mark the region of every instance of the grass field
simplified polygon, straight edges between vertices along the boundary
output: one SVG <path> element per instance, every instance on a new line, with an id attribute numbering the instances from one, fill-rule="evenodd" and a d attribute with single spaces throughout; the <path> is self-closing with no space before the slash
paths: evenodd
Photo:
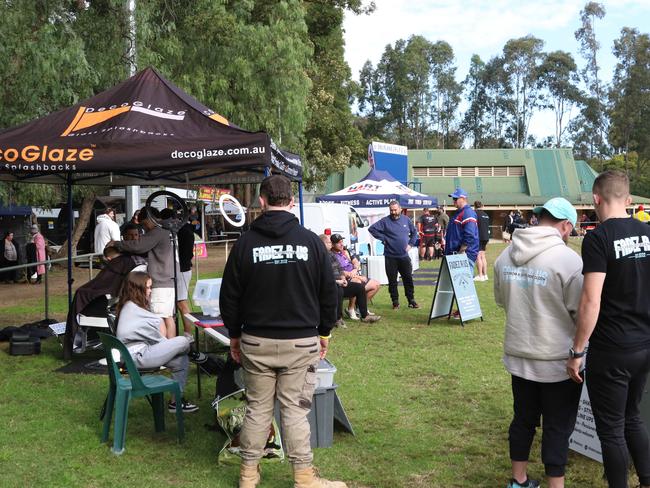
<path id="1" fill-rule="evenodd" d="M 340 396 L 357 435 L 336 433 L 333 448 L 315 450 L 315 462 L 325 476 L 346 481 L 350 487 L 414 488 L 423 487 L 505 487 L 509 474 L 507 431 L 511 416 L 510 378 L 501 364 L 504 314 L 494 303 L 491 281 L 476 284 L 484 314 L 484 322 L 474 321 L 461 328 L 457 321 L 438 320 L 426 326 L 434 287 L 416 287 L 416 298 L 423 308 L 392 311 L 386 287 L 378 294 L 371 309 L 384 317 L 375 326 L 348 322 L 349 328 L 334 331 L 329 358 L 338 368 L 335 378 Z M 149 404 L 143 400 L 134 401 L 130 406 L 126 451 L 122 456 L 113 456 L 107 446 L 99 443 L 101 425 L 97 417 L 107 389 L 107 378 L 95 375 L 61 374 L 53 371 L 64 365 L 61 348 L 54 339 L 46 340 L 40 357 L 13 357 L 0 351 L 0 487 L 236 487 L 238 468 L 215 463 L 224 438 L 205 427 L 214 424 L 214 413 L 210 407 L 214 383 L 205 382 L 199 413 L 186 416 L 187 434 L 184 444 L 176 444 L 174 416 L 169 414 L 166 433 L 155 434 Z M 568 487 L 604 487 L 601 465 L 571 452 L 567 478 Z M 265 466 L 261 487 L 291 487 L 289 466 L 285 463 Z M 1 324 L 11 324 L 35 304 L 0 303 Z M 536 439 L 529 469 L 530 476 L 539 479 L 544 475 Z M 196 381 L 192 375 L 186 396 L 196 401 Z M 503 245 L 491 245 L 487 256 L 492 264 Z M 55 312 L 61 316 L 66 302 L 62 295 L 55 302 Z M 435 267 L 439 264 L 423 263 L 423 267 Z"/>

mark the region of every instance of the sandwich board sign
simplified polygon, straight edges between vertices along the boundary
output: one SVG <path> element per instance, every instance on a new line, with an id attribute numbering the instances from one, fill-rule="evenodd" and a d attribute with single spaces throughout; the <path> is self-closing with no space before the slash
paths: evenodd
<path id="1" fill-rule="evenodd" d="M 438 280 L 432 303 L 428 324 L 434 319 L 445 316 L 450 318 L 454 301 L 456 301 L 460 315 L 461 325 L 466 321 L 478 318 L 483 319 L 479 301 L 473 281 L 473 267 L 465 254 L 443 256 L 439 273 Z"/>
<path id="2" fill-rule="evenodd" d="M 600 441 L 596 431 L 595 422 L 591 407 L 590 401 L 586 384 L 587 379 L 586 377 L 582 390 L 574 429 L 569 441 L 569 447 L 570 449 L 596 461 L 602 463 L 602 451 Z"/>

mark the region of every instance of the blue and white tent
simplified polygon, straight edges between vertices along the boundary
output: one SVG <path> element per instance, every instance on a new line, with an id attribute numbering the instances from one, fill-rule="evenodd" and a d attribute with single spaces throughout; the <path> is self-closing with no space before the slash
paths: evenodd
<path id="1" fill-rule="evenodd" d="M 398 182 L 389 172 L 373 169 L 361 180 L 339 191 L 316 198 L 316 202 L 331 202 L 347 204 L 359 208 L 386 208 L 392 200 L 398 201 L 402 208 L 418 208 L 437 207 L 437 198 L 420 193 Z"/>

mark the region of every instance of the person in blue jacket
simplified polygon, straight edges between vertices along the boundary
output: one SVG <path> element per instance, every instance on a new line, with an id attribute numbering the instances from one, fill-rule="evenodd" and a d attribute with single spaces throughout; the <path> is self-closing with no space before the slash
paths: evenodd
<path id="1" fill-rule="evenodd" d="M 409 308 L 420 308 L 414 298 L 414 288 L 412 274 L 412 264 L 408 253 L 410 249 L 416 245 L 418 233 L 412 221 L 406 216 L 401 214 L 401 205 L 396 201 L 391 201 L 389 205 L 390 214 L 369 227 L 370 234 L 384 243 L 384 254 L 386 274 L 389 282 L 389 291 L 394 310 L 399 308 L 399 297 L 397 281 L 397 273 L 401 275 Z"/>
<path id="2" fill-rule="evenodd" d="M 460 254 L 465 252 L 470 262 L 472 269 L 477 259 L 479 248 L 479 238 L 477 220 L 477 216 L 475 212 L 467 202 L 467 192 L 459 187 L 453 193 L 448 195 L 453 199 L 455 207 L 458 209 L 450 219 L 447 230 L 445 248 L 445 255 Z"/>

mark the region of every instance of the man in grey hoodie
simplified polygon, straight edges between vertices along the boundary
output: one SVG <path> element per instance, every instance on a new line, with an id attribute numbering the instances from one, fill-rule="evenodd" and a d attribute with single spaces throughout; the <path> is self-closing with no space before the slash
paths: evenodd
<path id="1" fill-rule="evenodd" d="M 512 377 L 512 384 L 514 416 L 509 430 L 510 457 L 512 464 L 512 478 L 507 488 L 532 488 L 540 486 L 538 482 L 527 478 L 527 465 L 531 446 L 539 420 L 543 416 L 542 456 L 549 488 L 563 488 L 569 440 L 574 427 L 581 391 L 580 385 L 570 380 L 564 365 L 576 331 L 576 317 L 582 286 L 582 261 L 579 255 L 565 245 L 577 221 L 577 213 L 571 204 L 563 198 L 554 198 L 532 211 L 539 217 L 539 226 L 521 229 L 512 235 L 512 245 L 504 250 L 495 262 L 494 277 L 494 291 L 496 303 L 506 309 L 506 325 L 503 363 Z"/>
<path id="2" fill-rule="evenodd" d="M 139 255 L 147 254 L 148 270 L 147 270 L 153 281 L 153 288 L 151 298 L 151 310 L 164 320 L 166 328 L 166 338 L 176 337 L 176 325 L 174 319 L 174 260 L 170 232 L 158 226 L 149 216 L 149 212 L 156 218 L 160 218 L 160 213 L 154 208 L 148 210 L 144 207 L 139 215 L 147 215 L 141 221 L 146 232 L 139 240 L 127 241 L 111 241 L 105 246 L 117 248 L 121 252 Z"/>

